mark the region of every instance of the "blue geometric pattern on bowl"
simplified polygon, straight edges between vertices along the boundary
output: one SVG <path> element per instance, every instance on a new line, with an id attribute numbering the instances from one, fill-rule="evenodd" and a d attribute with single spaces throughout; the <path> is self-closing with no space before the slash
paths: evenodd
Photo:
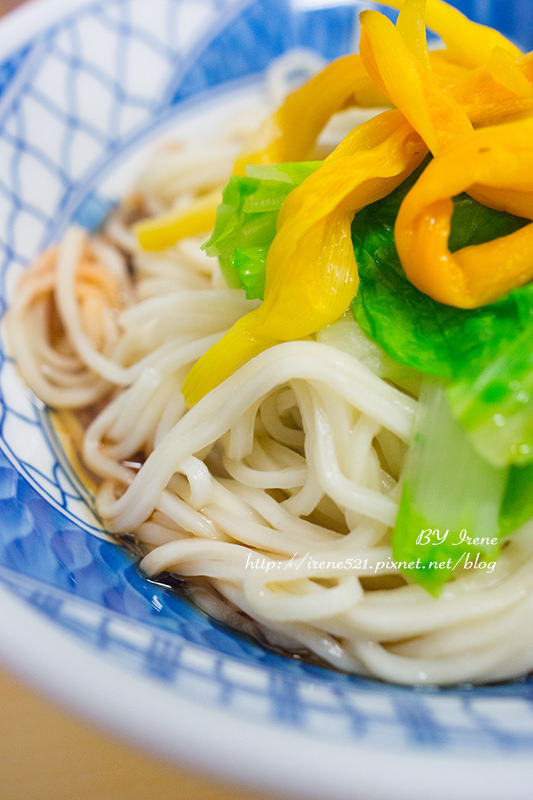
<path id="1" fill-rule="evenodd" d="M 41 613 L 109 659 L 190 698 L 264 724 L 287 726 L 323 738 L 389 746 L 492 754 L 527 749 L 533 744 L 533 686 L 528 682 L 471 690 L 412 690 L 341 675 L 271 653 L 206 618 L 184 600 L 143 579 L 130 554 L 94 534 L 100 530 L 84 492 L 71 476 L 44 411 L 22 385 L 2 344 L 0 364 L 0 581 Z M 349 50 L 357 32 L 356 12 L 371 2 L 295 12 L 287 1 L 271 0 L 103 0 L 84 4 L 3 61 L 0 69 L 0 297 L 9 297 L 21 269 L 74 219 L 90 228 L 97 227 L 116 199 L 99 192 L 104 179 L 117 160 L 142 145 L 159 128 L 189 106 L 260 74 L 275 56 L 294 46 L 307 46 L 328 59 Z M 525 46 L 527 3 L 485 5 L 472 1 L 460 6 L 469 14 L 498 27 Z M 97 51 L 91 46 L 96 32 L 103 44 Z"/>

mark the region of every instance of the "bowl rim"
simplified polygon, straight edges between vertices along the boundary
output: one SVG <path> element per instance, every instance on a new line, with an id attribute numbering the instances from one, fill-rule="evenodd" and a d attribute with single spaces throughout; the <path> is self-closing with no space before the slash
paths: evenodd
<path id="1" fill-rule="evenodd" d="M 49 27 L 55 22 L 65 17 L 69 12 L 73 12 L 78 8 L 88 4 L 88 0 L 27 0 L 24 4 L 13 9 L 0 19 L 0 58 L 3 58 L 23 44 L 34 34 L 45 26 Z"/>
<path id="2" fill-rule="evenodd" d="M 530 754 L 522 753 L 496 759 L 470 755 L 464 759 L 445 753 L 388 750 L 359 744 L 327 741 L 273 724 L 269 726 L 227 715 L 222 710 L 198 705 L 192 701 L 102 658 L 88 646 L 71 636 L 0 585 L 0 658 L 2 666 L 49 698 L 57 705 L 124 741 L 174 765 L 179 765 L 258 791 L 277 791 L 304 798 L 352 800 L 359 796 L 365 800 L 390 800 L 392 788 L 397 800 L 414 800 L 427 797 L 425 786 L 431 786 L 432 800 L 449 800 L 450 796 L 472 800 L 501 800 L 504 778 L 507 795 L 515 800 L 529 800 L 533 765 Z M 131 702 L 134 697 L 142 697 L 142 703 Z"/>

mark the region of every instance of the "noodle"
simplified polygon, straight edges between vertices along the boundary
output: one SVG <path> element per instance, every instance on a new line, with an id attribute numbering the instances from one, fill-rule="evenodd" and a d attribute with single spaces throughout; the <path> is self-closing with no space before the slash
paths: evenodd
<path id="1" fill-rule="evenodd" d="M 149 215 L 185 207 L 207 193 L 221 191 L 240 146 L 233 136 L 211 148 L 167 147 L 156 152 L 128 199 L 99 236 L 89 239 L 82 230 L 71 228 L 58 248 L 41 257 L 22 281 L 10 309 L 8 323 L 12 350 L 24 378 L 43 401 L 54 408 L 93 410 L 81 444 L 84 465 L 98 478 L 97 509 L 108 531 L 133 535 L 144 554 L 140 567 L 152 578 L 169 572 L 190 580 L 194 599 L 210 613 L 246 630 L 248 622 L 268 645 L 313 657 L 335 668 L 404 684 L 447 684 L 498 680 L 523 674 L 533 666 L 533 630 L 528 621 L 533 610 L 533 527 L 530 522 L 508 542 L 492 571 L 461 569 L 436 599 L 407 579 L 392 559 L 391 538 L 398 507 L 401 469 L 409 445 L 417 402 L 413 394 L 378 376 L 362 361 L 314 337 L 277 344 L 251 359 L 188 410 L 180 390 L 190 369 L 257 302 L 246 300 L 240 290 L 225 288 L 215 263 L 199 250 L 206 236 L 193 235 L 157 254 L 140 251 L 126 218 L 137 202 Z M 133 281 L 128 274 L 128 262 L 133 262 Z"/>

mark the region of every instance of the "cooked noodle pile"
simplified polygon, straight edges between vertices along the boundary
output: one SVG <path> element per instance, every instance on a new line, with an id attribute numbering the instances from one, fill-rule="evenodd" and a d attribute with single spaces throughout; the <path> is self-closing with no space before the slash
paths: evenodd
<path id="1" fill-rule="evenodd" d="M 391 558 L 391 533 L 398 505 L 401 470 L 408 444 L 417 398 L 377 376 L 364 362 L 316 337 L 280 344 L 258 355 L 187 411 L 180 387 L 194 362 L 254 305 L 241 291 L 225 288 L 216 263 L 199 249 L 206 236 L 188 238 L 158 254 L 141 253 L 129 227 L 137 215 L 154 213 L 220 188 L 227 180 L 236 151 L 233 142 L 209 149 L 209 163 L 203 150 L 165 146 L 156 151 L 133 192 L 99 237 L 72 227 L 59 247 L 43 255 L 22 279 L 8 316 L 12 350 L 25 379 L 44 403 L 91 417 L 80 446 L 84 466 L 98 479 L 97 510 L 109 532 L 133 535 L 146 554 L 140 565 L 150 577 L 169 572 L 191 580 L 195 600 L 212 615 L 245 629 L 250 619 L 268 643 L 289 652 L 307 654 L 341 670 L 407 684 L 491 681 L 523 674 L 533 665 L 533 528 L 512 537 L 492 571 L 463 569 L 436 599 L 401 575 Z"/>

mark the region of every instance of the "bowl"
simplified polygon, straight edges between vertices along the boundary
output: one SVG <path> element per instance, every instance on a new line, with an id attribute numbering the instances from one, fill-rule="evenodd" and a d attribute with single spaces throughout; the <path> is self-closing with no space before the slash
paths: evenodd
<path id="1" fill-rule="evenodd" d="M 140 575 L 135 558 L 105 535 L 55 435 L 47 413 L 21 382 L 2 338 L 0 369 L 0 657 L 3 663 L 56 700 L 111 731 L 164 758 L 258 789 L 275 790 L 294 797 L 364 800 L 447 798 L 529 798 L 531 793 L 533 729 L 533 683 L 529 681 L 462 689 L 404 688 L 342 674 L 273 653 L 205 616 L 183 599 Z M 114 205 L 145 146 L 178 127 L 193 137 L 196 128 L 257 90 L 270 63 L 291 48 L 301 48 L 317 63 L 351 51 L 357 36 L 357 12 L 376 3 L 292 0 L 37 0 L 6 18 L 0 26 L 0 196 L 1 316 L 19 275 L 37 253 L 61 235 L 72 221 L 94 230 Z M 531 45 L 532 13 L 529 0 L 518 2 L 466 0 L 454 3 L 474 19 L 497 27 L 526 49 Z"/>

